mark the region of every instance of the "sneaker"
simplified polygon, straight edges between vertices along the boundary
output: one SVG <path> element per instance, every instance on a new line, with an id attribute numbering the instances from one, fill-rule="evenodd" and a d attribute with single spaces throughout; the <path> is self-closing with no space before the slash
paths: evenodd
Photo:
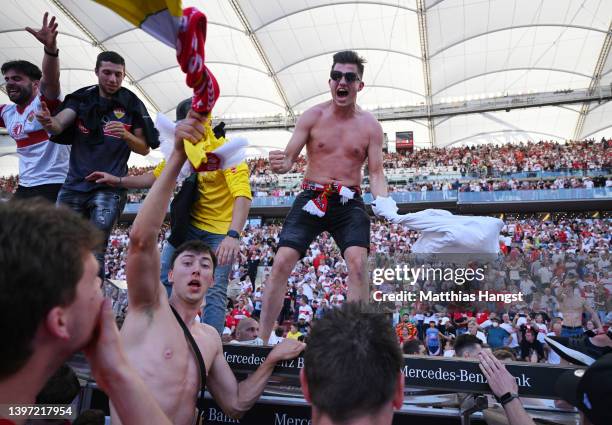
<path id="1" fill-rule="evenodd" d="M 599 347 L 595 346 L 590 342 L 588 337 L 577 337 L 571 338 L 565 337 L 547 336 L 545 339 L 551 349 L 568 362 L 579 365 L 589 366 L 593 363 L 600 357 L 612 351 L 612 349 L 608 347 Z"/>

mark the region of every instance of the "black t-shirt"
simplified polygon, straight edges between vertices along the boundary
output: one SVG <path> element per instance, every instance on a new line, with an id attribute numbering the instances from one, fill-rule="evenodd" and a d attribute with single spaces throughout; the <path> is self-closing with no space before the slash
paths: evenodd
<path id="1" fill-rule="evenodd" d="M 89 131 L 77 117 L 76 128 L 76 136 L 72 142 L 69 169 L 64 187 L 68 189 L 83 192 L 87 192 L 101 188 L 110 188 L 107 185 L 86 181 L 85 177 L 94 171 L 102 171 L 121 177 L 127 175 L 127 164 L 131 151 L 125 140 L 124 140 L 104 132 L 103 143 L 89 143 L 87 139 Z M 103 116 L 100 124 L 102 128 L 110 121 L 120 121 L 126 129 L 132 133 L 138 128 L 134 123 L 134 115 L 126 113 L 125 109 L 118 106 Z M 71 99 L 64 105 L 78 113 L 78 100 Z M 107 107 L 109 100 L 100 97 L 100 104 L 102 108 Z"/>

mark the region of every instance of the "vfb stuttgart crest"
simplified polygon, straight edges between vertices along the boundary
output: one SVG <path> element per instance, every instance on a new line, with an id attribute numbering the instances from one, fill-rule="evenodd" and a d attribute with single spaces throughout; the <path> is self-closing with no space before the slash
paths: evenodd
<path id="1" fill-rule="evenodd" d="M 125 109 L 119 107 L 114 109 L 113 112 L 116 118 L 119 119 L 123 118 L 125 115 Z"/>
<path id="2" fill-rule="evenodd" d="M 17 137 L 21 134 L 23 129 L 23 125 L 20 123 L 16 123 L 12 128 L 11 132 L 13 137 Z"/>

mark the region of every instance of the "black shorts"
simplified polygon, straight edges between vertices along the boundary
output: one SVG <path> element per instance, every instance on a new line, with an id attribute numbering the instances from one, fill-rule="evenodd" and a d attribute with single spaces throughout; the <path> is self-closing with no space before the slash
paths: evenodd
<path id="1" fill-rule="evenodd" d="M 365 209 L 363 199 L 358 195 L 343 205 L 340 201 L 340 195 L 336 193 L 329 197 L 327 211 L 323 217 L 319 217 L 306 212 L 302 208 L 308 201 L 317 197 L 319 193 L 311 190 L 305 190 L 297 196 L 288 215 L 286 216 L 280 236 L 279 247 L 285 246 L 297 250 L 302 258 L 313 240 L 324 231 L 328 231 L 333 237 L 343 256 L 345 251 L 348 247 L 355 246 L 363 247 L 369 250 L 370 246 L 370 219 Z"/>
<path id="2" fill-rule="evenodd" d="M 19 185 L 12 199 L 29 199 L 37 197 L 41 197 L 55 204 L 57 199 L 58 194 L 63 184 L 59 183 L 57 184 L 45 184 L 36 186 L 28 187 L 23 186 Z"/>

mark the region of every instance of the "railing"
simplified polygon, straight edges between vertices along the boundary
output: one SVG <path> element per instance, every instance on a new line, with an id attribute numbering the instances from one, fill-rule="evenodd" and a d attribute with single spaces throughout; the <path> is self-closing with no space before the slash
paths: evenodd
<path id="1" fill-rule="evenodd" d="M 612 175 L 612 169 L 591 169 L 587 170 L 577 169 L 567 169 L 552 171 L 528 171 L 511 173 L 494 170 L 490 173 L 476 171 L 463 173 L 457 172 L 418 172 L 413 170 L 399 169 L 386 169 L 384 173 L 389 182 L 405 181 L 420 182 L 428 182 L 446 180 L 451 182 L 456 180 L 465 181 L 483 179 L 501 179 L 506 180 L 513 179 L 517 180 L 532 179 L 553 179 L 559 177 L 594 177 Z M 298 172 L 279 176 L 279 180 L 269 184 L 254 183 L 252 187 L 267 190 L 271 188 L 285 188 L 293 189 L 302 179 L 304 175 Z M 367 175 L 365 179 L 366 185 L 368 181 Z"/>
<path id="2" fill-rule="evenodd" d="M 546 201 L 560 201 L 608 199 L 612 200 L 612 188 L 600 188 L 589 189 L 553 189 L 479 192 L 436 191 L 416 192 L 391 192 L 390 196 L 399 204 L 424 203 L 436 203 L 445 202 L 461 204 L 480 203 Z M 290 207 L 295 200 L 295 196 L 287 196 L 271 197 L 253 197 L 252 207 Z M 140 207 L 141 203 L 128 203 L 124 210 L 124 214 L 136 214 Z M 371 204 L 373 199 L 371 193 L 367 193 L 363 195 L 364 203 Z"/>
<path id="3" fill-rule="evenodd" d="M 506 191 L 480 192 L 459 192 L 458 203 L 479 203 L 502 202 L 516 202 L 545 201 L 564 200 L 562 201 L 577 200 L 606 199 L 612 199 L 612 188 L 595 188 L 591 189 L 567 189 L 545 190 L 528 190 Z"/>

